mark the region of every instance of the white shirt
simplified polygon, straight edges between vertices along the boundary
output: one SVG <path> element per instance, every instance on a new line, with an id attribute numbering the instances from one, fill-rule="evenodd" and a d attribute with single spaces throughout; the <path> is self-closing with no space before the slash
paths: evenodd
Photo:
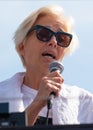
<path id="1" fill-rule="evenodd" d="M 93 123 L 93 94 L 92 94 L 89 92 L 76 86 L 69 86 L 65 84 L 63 84 L 62 87 L 62 89 L 59 96 L 55 98 L 51 111 L 49 116 L 53 118 L 53 124 L 71 124 L 88 123 Z M 37 91 L 28 87 L 28 86 L 23 85 L 23 83 L 24 73 L 18 73 L 9 79 L 0 83 L 0 102 L 9 102 L 9 112 L 21 112 L 25 110 L 34 99 L 37 93 Z M 46 117 L 47 107 L 45 107 L 40 111 L 39 115 Z"/>
<path id="2" fill-rule="evenodd" d="M 23 102 L 26 109 L 31 103 L 34 99 L 37 93 L 37 90 L 35 90 L 31 88 L 30 88 L 27 86 L 23 84 L 22 88 L 23 98 Z M 46 117 L 47 113 L 47 107 L 42 107 L 44 108 L 40 111 L 39 116 Z M 50 109 L 49 116 L 50 117 L 52 117 L 52 113 Z"/>

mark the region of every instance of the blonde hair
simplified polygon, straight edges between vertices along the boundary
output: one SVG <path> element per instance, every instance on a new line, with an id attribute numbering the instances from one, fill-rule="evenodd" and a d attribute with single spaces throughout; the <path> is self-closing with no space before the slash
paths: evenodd
<path id="1" fill-rule="evenodd" d="M 21 23 L 19 27 L 16 31 L 14 36 L 14 40 L 16 49 L 19 54 L 19 56 L 20 56 L 23 63 L 24 65 L 24 60 L 22 56 L 20 55 L 19 48 L 18 50 L 20 43 L 21 45 L 23 41 L 26 37 L 26 35 L 30 28 L 34 25 L 38 18 L 40 18 L 40 16 L 50 15 L 55 16 L 58 18 L 61 18 L 62 19 L 62 23 L 66 28 L 66 30 L 67 32 L 72 34 L 73 36 L 72 40 L 69 46 L 70 47 L 65 48 L 64 56 L 72 54 L 76 49 L 78 46 L 78 39 L 74 31 L 73 30 L 74 21 L 72 17 L 67 17 L 64 15 L 64 11 L 63 8 L 57 5 L 52 5 L 54 6 L 48 6 L 42 7 L 36 11 L 32 12 L 31 15 L 30 15 Z"/>

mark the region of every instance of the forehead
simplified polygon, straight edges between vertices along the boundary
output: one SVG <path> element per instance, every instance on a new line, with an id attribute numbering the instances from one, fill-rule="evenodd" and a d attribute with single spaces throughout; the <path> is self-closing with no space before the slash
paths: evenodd
<path id="1" fill-rule="evenodd" d="M 36 20 L 35 25 L 38 24 L 45 26 L 49 26 L 55 30 L 55 31 L 59 29 L 64 30 L 62 31 L 67 31 L 67 28 L 66 23 L 64 19 L 61 18 L 63 17 L 59 17 L 51 15 L 47 15 L 40 17 Z"/>

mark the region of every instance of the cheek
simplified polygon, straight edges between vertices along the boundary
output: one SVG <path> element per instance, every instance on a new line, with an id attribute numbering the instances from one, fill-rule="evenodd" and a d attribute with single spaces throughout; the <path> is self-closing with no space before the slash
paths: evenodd
<path id="1" fill-rule="evenodd" d="M 58 50 L 59 54 L 59 59 L 61 59 L 62 60 L 64 56 L 65 51 L 64 50 L 66 49 L 62 48 Z"/>
<path id="2" fill-rule="evenodd" d="M 37 62 L 37 61 L 39 58 L 41 48 L 40 50 L 39 48 L 36 44 L 32 43 L 29 44 L 31 45 L 26 46 L 24 50 L 24 58 L 26 66 L 27 66 L 33 63 Z"/>
<path id="3" fill-rule="evenodd" d="M 31 48 L 25 48 L 24 55 L 25 64 L 27 65 L 30 60 L 31 57 L 32 59 L 32 54 L 29 52 L 33 52 L 29 49 Z"/>

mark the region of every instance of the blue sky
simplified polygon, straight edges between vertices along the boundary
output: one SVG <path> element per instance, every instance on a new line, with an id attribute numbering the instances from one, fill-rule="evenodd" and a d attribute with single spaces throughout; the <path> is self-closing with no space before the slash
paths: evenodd
<path id="1" fill-rule="evenodd" d="M 13 35 L 15 31 L 21 22 L 34 10 L 42 6 L 47 5 L 57 4 L 61 5 L 64 9 L 66 14 L 69 15 L 73 16 L 75 20 L 75 31 L 77 34 L 79 39 L 80 45 L 79 49 L 71 56 L 66 57 L 63 61 L 64 67 L 63 78 L 64 76 L 65 82 L 65 83 L 73 85 L 76 85 L 92 92 L 93 92 L 93 38 L 93 11 L 93 1 L 91 0 L 42 0 L 12 0 L 0 0 L 0 81 L 4 80 L 11 77 L 12 76 L 17 72 L 21 71 L 25 71 L 22 65 L 19 57 L 15 50 L 13 39 Z"/>

